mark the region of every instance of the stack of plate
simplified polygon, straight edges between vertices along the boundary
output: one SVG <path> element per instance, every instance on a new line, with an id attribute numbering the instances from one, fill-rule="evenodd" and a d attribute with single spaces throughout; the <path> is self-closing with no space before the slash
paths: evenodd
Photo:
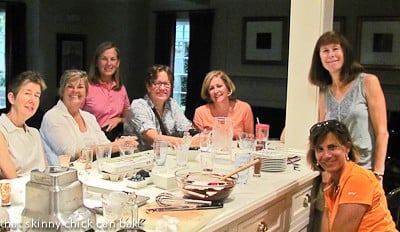
<path id="1" fill-rule="evenodd" d="M 267 151 L 269 152 L 263 154 L 262 157 L 263 157 L 261 167 L 261 171 L 266 172 L 281 172 L 286 170 L 287 162 L 287 154 L 277 153 L 279 152 Z"/>

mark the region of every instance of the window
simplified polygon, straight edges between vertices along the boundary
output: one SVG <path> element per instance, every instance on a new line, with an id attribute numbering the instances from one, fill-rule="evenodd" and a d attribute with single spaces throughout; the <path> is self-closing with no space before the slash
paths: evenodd
<path id="1" fill-rule="evenodd" d="M 6 58 L 5 49 L 5 43 L 6 33 L 5 35 L 6 29 L 5 31 L 6 25 L 6 15 L 5 11 L 0 9 L 0 109 L 2 109 L 6 108 L 6 69 L 5 62 Z"/>
<path id="2" fill-rule="evenodd" d="M 175 47 L 174 66 L 174 86 L 173 97 L 178 103 L 181 107 L 183 111 L 185 111 L 185 107 L 187 91 L 187 80 L 188 62 L 190 29 L 189 20 L 187 19 L 180 19 L 182 20 L 177 20 L 176 25 Z"/>

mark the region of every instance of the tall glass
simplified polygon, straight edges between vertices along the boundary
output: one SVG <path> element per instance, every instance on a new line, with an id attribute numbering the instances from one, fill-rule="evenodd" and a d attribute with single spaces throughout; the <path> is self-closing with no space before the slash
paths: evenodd
<path id="1" fill-rule="evenodd" d="M 199 134 L 199 147 L 200 151 L 208 151 L 210 150 L 211 142 L 211 131 L 207 129 L 203 129 Z"/>
<path id="2" fill-rule="evenodd" d="M 262 150 L 267 149 L 267 147 L 269 136 L 269 131 L 270 125 L 268 124 L 262 124 L 258 123 L 257 125 L 256 123 L 256 150 Z"/>
<path id="3" fill-rule="evenodd" d="M 102 200 L 103 214 L 104 218 L 107 223 L 115 223 L 119 221 L 122 217 L 123 213 L 127 208 L 128 201 L 129 199 L 128 195 L 122 192 L 112 192 L 108 193 L 103 193 L 102 196 Z"/>
<path id="4" fill-rule="evenodd" d="M 214 154 L 215 154 L 217 162 L 228 163 L 232 163 L 232 150 L 233 128 L 233 122 L 231 118 L 227 117 L 215 117 L 214 121 L 211 138 L 211 144 L 212 142 L 211 149 Z"/>
<path id="5" fill-rule="evenodd" d="M 112 148 L 112 146 L 110 145 L 100 145 L 96 146 L 96 159 L 97 167 L 99 174 L 102 170 L 103 164 L 106 160 L 111 158 Z"/>
<path id="6" fill-rule="evenodd" d="M 166 158 L 168 150 L 168 141 L 164 140 L 155 140 L 153 144 L 154 153 L 154 157 L 156 165 L 160 166 L 164 166 L 166 161 Z"/>

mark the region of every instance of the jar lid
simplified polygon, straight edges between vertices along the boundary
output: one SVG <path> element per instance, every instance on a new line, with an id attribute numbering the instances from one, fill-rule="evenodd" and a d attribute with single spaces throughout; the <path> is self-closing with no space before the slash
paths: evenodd
<path id="1" fill-rule="evenodd" d="M 256 123 L 256 128 L 265 129 L 269 129 L 270 127 L 270 125 L 268 124 L 262 124 L 258 123 L 257 125 Z"/>

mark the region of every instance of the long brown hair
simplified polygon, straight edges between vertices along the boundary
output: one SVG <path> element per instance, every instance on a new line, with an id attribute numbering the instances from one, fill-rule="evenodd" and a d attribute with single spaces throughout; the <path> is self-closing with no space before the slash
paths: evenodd
<path id="1" fill-rule="evenodd" d="M 101 79 L 99 70 L 97 66 L 97 62 L 99 58 L 104 51 L 112 48 L 116 50 L 118 60 L 120 60 L 120 52 L 116 45 L 112 42 L 107 41 L 102 43 L 96 48 L 96 49 L 95 53 L 91 61 L 88 75 L 88 79 L 90 83 L 94 83 L 95 84 L 99 83 L 100 77 Z M 115 72 L 113 76 L 114 80 L 117 84 L 112 88 L 115 90 L 120 90 L 123 85 L 122 80 L 120 76 L 120 67 L 118 67 Z"/>
<path id="2" fill-rule="evenodd" d="M 313 53 L 311 65 L 309 73 L 309 79 L 310 83 L 319 87 L 324 88 L 331 84 L 332 80 L 330 75 L 328 71 L 323 67 L 322 62 L 320 56 L 320 47 L 325 45 L 332 44 L 339 44 L 343 52 L 344 61 L 343 66 L 341 69 L 340 78 L 344 83 L 348 83 L 355 79 L 357 74 L 365 71 L 364 67 L 356 60 L 354 52 L 348 40 L 341 34 L 337 32 L 333 31 L 328 31 L 321 35 L 315 45 Z"/>

